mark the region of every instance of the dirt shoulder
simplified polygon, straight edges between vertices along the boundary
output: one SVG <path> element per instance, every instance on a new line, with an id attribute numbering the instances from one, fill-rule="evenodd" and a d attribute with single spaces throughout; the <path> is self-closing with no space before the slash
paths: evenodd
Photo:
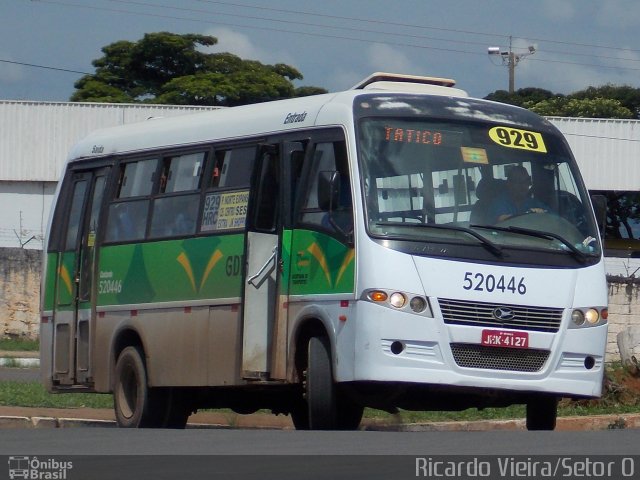
<path id="1" fill-rule="evenodd" d="M 0 428 L 23 428 L 100 426 L 107 427 L 115 427 L 114 412 L 109 409 L 75 408 L 65 409 L 0 406 Z M 363 419 L 361 430 L 392 431 L 478 431 L 501 430 L 525 430 L 523 419 L 503 420 L 457 421 L 405 424 L 387 420 L 383 421 L 370 419 Z M 289 416 L 262 414 L 242 415 L 230 413 L 206 411 L 194 414 L 189 419 L 190 428 L 235 428 L 258 429 L 281 429 L 294 430 Z M 577 431 L 600 430 L 629 428 L 640 429 L 640 412 L 631 414 L 559 417 L 556 431 Z"/>

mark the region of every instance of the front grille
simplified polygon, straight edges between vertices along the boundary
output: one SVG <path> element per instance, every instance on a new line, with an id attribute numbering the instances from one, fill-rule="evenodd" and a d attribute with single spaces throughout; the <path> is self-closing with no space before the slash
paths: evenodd
<path id="1" fill-rule="evenodd" d="M 468 368 L 475 368 L 525 372 L 537 372 L 542 369 L 550 353 L 548 350 L 490 347 L 476 344 L 452 343 L 450 345 L 456 364 L 461 367 Z"/>
<path id="2" fill-rule="evenodd" d="M 495 303 L 474 302 L 449 299 L 438 299 L 445 323 L 452 324 L 489 327 L 495 328 L 516 329 L 545 332 L 558 332 L 564 309 L 533 306 L 511 305 Z M 493 313 L 496 308 L 510 309 L 513 314 L 513 318 L 506 320 L 499 320 L 495 318 Z"/>

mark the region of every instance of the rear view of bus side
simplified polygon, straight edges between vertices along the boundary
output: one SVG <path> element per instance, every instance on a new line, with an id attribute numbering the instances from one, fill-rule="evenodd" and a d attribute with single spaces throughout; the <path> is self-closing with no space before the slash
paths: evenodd
<path id="1" fill-rule="evenodd" d="M 242 414 L 264 409 L 290 415 L 297 429 L 356 429 L 366 406 L 387 410 L 458 410 L 526 403 L 528 429 L 554 429 L 559 398 L 600 396 L 607 328 L 607 290 L 596 216 L 566 141 L 549 122 L 523 109 L 470 98 L 450 80 L 377 73 L 349 91 L 161 119 L 96 132 L 74 147 L 58 188 L 46 241 L 42 288 L 41 365 L 45 384 L 50 392 L 113 392 L 117 423 L 122 427 L 184 427 L 190 414 L 201 408 L 230 408 Z"/>

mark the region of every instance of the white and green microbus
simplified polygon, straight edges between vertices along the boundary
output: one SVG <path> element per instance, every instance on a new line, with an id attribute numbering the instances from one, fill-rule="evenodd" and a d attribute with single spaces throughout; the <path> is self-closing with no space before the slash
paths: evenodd
<path id="1" fill-rule="evenodd" d="M 200 408 L 229 408 L 245 414 L 262 408 L 289 415 L 298 429 L 356 429 L 366 406 L 387 410 L 453 410 L 526 404 L 528 429 L 554 429 L 560 397 L 595 397 L 601 393 L 607 325 L 607 293 L 600 238 L 593 208 L 567 143 L 552 124 L 524 109 L 470 98 L 450 80 L 377 73 L 349 91 L 154 120 L 95 132 L 72 149 L 56 196 L 44 254 L 41 327 L 41 366 L 46 387 L 53 392 L 113 392 L 117 423 L 123 427 L 184 427 L 190 414 Z M 505 215 L 515 176 L 525 191 Z"/>

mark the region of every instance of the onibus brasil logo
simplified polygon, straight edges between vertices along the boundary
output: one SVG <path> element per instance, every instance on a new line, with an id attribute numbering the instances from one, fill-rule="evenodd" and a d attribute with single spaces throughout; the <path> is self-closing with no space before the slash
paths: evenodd
<path id="1" fill-rule="evenodd" d="M 73 468 L 72 462 L 68 461 L 60 461 L 52 458 L 40 459 L 36 456 L 32 457 L 26 456 L 9 456 L 8 462 L 9 476 L 10 480 L 17 479 L 50 480 L 64 480 L 68 479 L 67 472 Z"/>

